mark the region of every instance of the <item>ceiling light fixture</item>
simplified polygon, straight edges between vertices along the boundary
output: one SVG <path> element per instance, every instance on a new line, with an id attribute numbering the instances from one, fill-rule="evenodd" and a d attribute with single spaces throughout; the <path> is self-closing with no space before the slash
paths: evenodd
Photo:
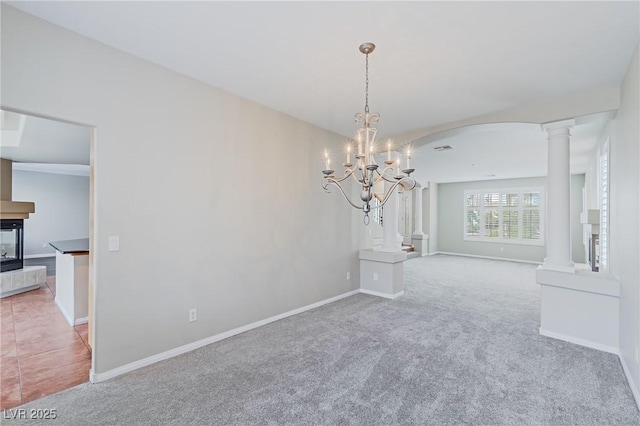
<path id="1" fill-rule="evenodd" d="M 364 114 L 358 112 L 355 116 L 355 122 L 361 125 L 357 130 L 356 138 L 357 150 L 355 154 L 355 164 L 351 162 L 351 141 L 346 148 L 346 161 L 343 165 L 344 169 L 344 175 L 340 177 L 335 177 L 328 151 L 325 149 L 325 168 L 322 172 L 324 176 L 322 183 L 322 187 L 326 192 L 330 192 L 328 187 L 332 185 L 338 188 L 347 202 L 354 208 L 364 210 L 364 224 L 368 225 L 370 221 L 369 214 L 372 209 L 381 208 L 395 191 L 412 190 L 417 182 L 409 175 L 415 170 L 410 167 L 411 152 L 409 146 L 406 151 L 406 169 L 401 169 L 400 157 L 395 161 L 391 159 L 391 142 L 387 142 L 387 158 L 384 162 L 385 166 L 381 172 L 375 160 L 375 139 L 377 132 L 377 128 L 371 126 L 379 121 L 379 113 L 370 113 L 368 103 L 369 69 L 368 58 L 375 48 L 374 43 L 364 43 L 358 48 L 365 56 L 365 103 Z M 353 176 L 353 179 L 362 187 L 360 198 L 363 204 L 359 205 L 351 201 L 340 183 Z M 374 185 L 383 180 L 390 183 L 387 188 L 380 193 L 374 192 Z M 370 205 L 374 197 L 379 201 L 375 206 Z"/>

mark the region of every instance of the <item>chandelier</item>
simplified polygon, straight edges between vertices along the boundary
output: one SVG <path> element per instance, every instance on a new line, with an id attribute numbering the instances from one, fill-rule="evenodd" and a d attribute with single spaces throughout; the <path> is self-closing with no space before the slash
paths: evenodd
<path id="1" fill-rule="evenodd" d="M 376 153 L 375 144 L 377 130 L 373 125 L 378 122 L 380 117 L 378 113 L 370 113 L 368 103 L 369 69 L 368 58 L 375 48 L 374 43 L 364 43 L 358 48 L 365 56 L 365 103 L 364 114 L 360 113 L 355 114 L 355 122 L 362 126 L 357 129 L 356 140 L 352 142 L 357 145 L 357 151 L 354 155 L 355 163 L 351 162 L 351 141 L 347 144 L 346 153 L 346 161 L 343 165 L 345 173 L 340 177 L 336 177 L 331 166 L 331 161 L 328 151 L 325 149 L 325 168 L 322 172 L 324 176 L 322 186 L 325 192 L 330 192 L 329 186 L 334 186 L 338 188 L 347 202 L 355 208 L 364 211 L 364 224 L 368 225 L 370 221 L 369 214 L 373 209 L 381 209 L 395 191 L 401 192 L 413 189 L 417 182 L 409 175 L 415 170 L 410 167 L 411 152 L 407 147 L 406 162 L 406 168 L 402 170 L 399 156 L 395 162 L 391 158 L 391 142 L 387 142 L 387 158 L 384 162 L 385 166 L 381 168 L 376 162 L 375 157 Z M 346 193 L 341 183 L 351 177 L 362 187 L 360 195 L 361 205 L 354 203 Z M 389 182 L 381 192 L 374 192 L 374 187 L 378 182 Z M 375 199 L 377 200 L 373 206 L 371 201 Z"/>

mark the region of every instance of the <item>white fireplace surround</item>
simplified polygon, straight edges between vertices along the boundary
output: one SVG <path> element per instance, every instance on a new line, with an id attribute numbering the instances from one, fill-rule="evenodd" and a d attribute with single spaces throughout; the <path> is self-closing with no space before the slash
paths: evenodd
<path id="1" fill-rule="evenodd" d="M 20 293 L 38 288 L 46 281 L 46 266 L 28 266 L 21 269 L 0 273 L 0 298 L 11 296 Z"/>

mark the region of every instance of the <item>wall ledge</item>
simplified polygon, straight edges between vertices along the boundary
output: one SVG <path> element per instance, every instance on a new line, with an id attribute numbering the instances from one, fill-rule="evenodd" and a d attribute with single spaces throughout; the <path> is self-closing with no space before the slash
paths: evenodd
<path id="1" fill-rule="evenodd" d="M 562 288 L 565 289 L 591 293 L 619 298 L 620 294 L 620 283 L 614 276 L 607 274 L 595 272 L 588 270 L 578 270 L 574 273 L 569 273 L 547 270 L 540 266 L 536 272 L 536 280 L 538 284 Z"/>
<path id="2" fill-rule="evenodd" d="M 359 251 L 359 259 L 362 260 L 376 262 L 393 264 L 403 262 L 407 259 L 407 253 L 403 251 L 399 250 L 395 252 L 388 252 L 380 250 L 365 249 Z"/>

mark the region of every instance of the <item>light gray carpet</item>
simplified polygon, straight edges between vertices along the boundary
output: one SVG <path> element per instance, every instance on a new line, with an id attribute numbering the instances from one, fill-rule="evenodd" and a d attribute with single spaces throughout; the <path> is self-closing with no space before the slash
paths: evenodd
<path id="1" fill-rule="evenodd" d="M 391 301 L 361 294 L 260 328 L 97 385 L 86 384 L 28 404 L 26 408 L 57 408 L 59 425 L 262 424 L 375 424 L 574 425 L 639 425 L 640 417 L 617 356 L 540 336 L 537 332 L 539 324 L 539 289 L 535 282 L 535 265 L 445 256 L 410 259 L 405 264 L 405 296 Z M 22 420 L 3 424 L 25 424 Z"/>

